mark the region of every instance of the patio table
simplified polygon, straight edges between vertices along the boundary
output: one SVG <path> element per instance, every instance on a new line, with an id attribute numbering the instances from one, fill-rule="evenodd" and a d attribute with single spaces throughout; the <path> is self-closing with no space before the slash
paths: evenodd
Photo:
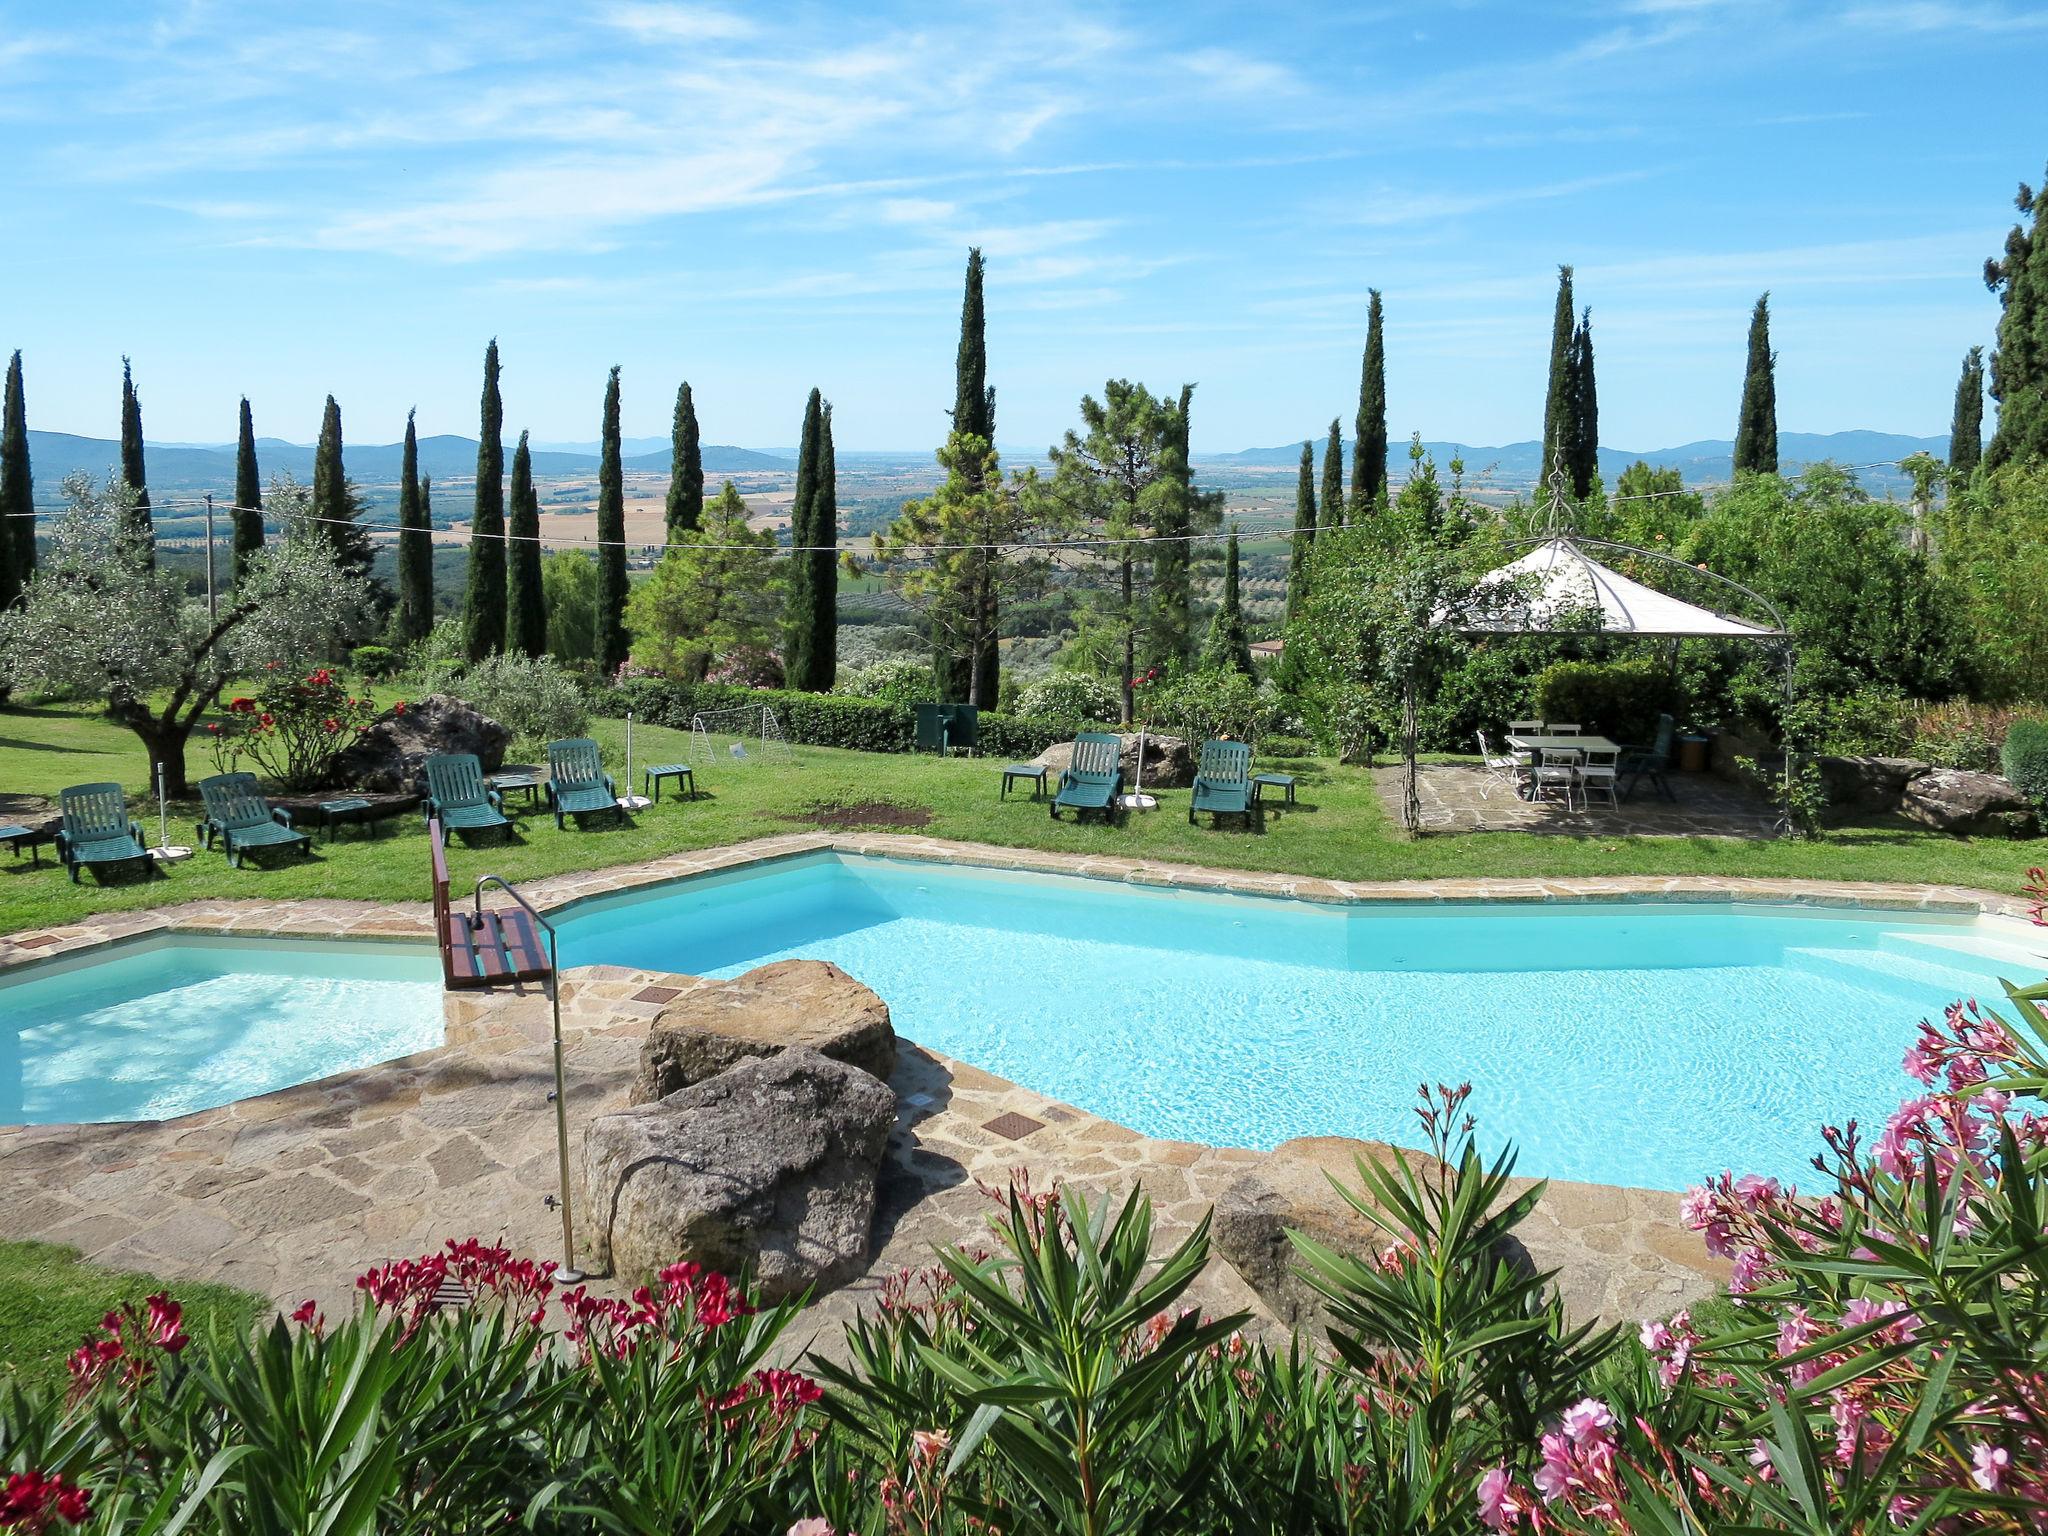
<path id="1" fill-rule="evenodd" d="M 1608 737 L 1591 735 L 1553 735 L 1546 733 L 1509 733 L 1504 737 L 1512 749 L 1529 753 L 1533 763 L 1540 763 L 1542 753 L 1546 751 L 1613 752 L 1617 754 L 1623 749 Z M 1530 787 L 1524 786 L 1517 790 L 1523 799 L 1530 799 Z"/>

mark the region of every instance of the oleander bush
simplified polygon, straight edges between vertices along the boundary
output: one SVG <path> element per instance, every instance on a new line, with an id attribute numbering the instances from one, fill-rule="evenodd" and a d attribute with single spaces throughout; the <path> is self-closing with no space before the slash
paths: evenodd
<path id="1" fill-rule="evenodd" d="M 2025 720 L 2013 723 L 2002 745 L 2001 762 L 2004 775 L 2017 789 L 2041 807 L 2048 808 L 2048 722 Z"/>
<path id="2" fill-rule="evenodd" d="M 1903 1064 L 1918 1089 L 1879 1129 L 1827 1128 L 1811 1188 L 1725 1174 L 1686 1194 L 1682 1217 L 1731 1268 L 1732 1324 L 1709 1332 L 1685 1312 L 1643 1326 L 1636 1341 L 1567 1320 L 1548 1276 L 1516 1258 L 1515 1229 L 1544 1197 L 1540 1181 L 1517 1189 L 1512 1150 L 1483 1157 L 1464 1087 L 1423 1090 L 1423 1150 L 1361 1163 L 1345 1198 L 1383 1233 L 1370 1262 L 1294 1237 L 1306 1277 L 1327 1301 L 1328 1337 L 1277 1347 L 1245 1337 L 1243 1316 L 1203 1317 L 1184 1301 L 1209 1256 L 1206 1220 L 1157 1258 L 1145 1194 L 1098 1202 L 1017 1176 L 994 1199 L 986 1242 L 940 1251 L 930 1268 L 896 1275 L 832 1347 L 793 1361 L 796 1303 L 757 1310 L 741 1284 L 681 1263 L 626 1298 L 604 1298 L 476 1239 L 366 1272 L 350 1315 L 332 1323 L 309 1301 L 253 1338 L 190 1339 L 168 1294 L 112 1314 L 73 1356 L 67 1394 L 8 1388 L 0 1399 L 0 1527 L 117 1532 L 758 1532 L 781 1536 L 1061 1536 L 1077 1532 L 1583 1533 L 1612 1536 L 1737 1532 L 2040 1532 L 2048 1499 L 2048 986 L 2009 990 L 2003 1013 L 1961 1002 L 1922 1027 Z M 462 1311 L 436 1307 L 451 1282 L 477 1298 Z M 2033 872 L 2037 922 L 2048 878 Z"/>

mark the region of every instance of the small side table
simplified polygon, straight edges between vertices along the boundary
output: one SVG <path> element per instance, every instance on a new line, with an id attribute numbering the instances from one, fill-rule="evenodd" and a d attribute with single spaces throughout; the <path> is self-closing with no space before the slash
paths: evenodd
<path id="1" fill-rule="evenodd" d="M 366 826 L 369 839 L 377 838 L 379 825 L 397 813 L 389 803 L 381 809 L 370 800 L 356 797 L 346 797 L 317 803 L 321 830 L 330 844 L 335 841 L 341 828 L 350 824 Z"/>
<path id="2" fill-rule="evenodd" d="M 0 841 L 7 844 L 13 857 L 18 860 L 24 847 L 28 850 L 33 868 L 40 865 L 39 850 L 44 843 L 54 841 L 54 832 L 12 824 L 0 825 Z"/>
<path id="3" fill-rule="evenodd" d="M 668 763 L 647 766 L 644 778 L 651 801 L 658 802 L 663 781 L 672 779 L 676 784 L 678 794 L 687 791 L 690 800 L 698 798 L 692 765 L 684 763 Z"/>
<path id="4" fill-rule="evenodd" d="M 1045 790 L 1048 770 L 1044 765 L 1011 763 L 1003 768 L 999 799 L 1007 799 L 1008 790 L 1017 782 L 1030 782 L 1033 787 L 1032 797 L 1034 801 L 1042 799 Z"/>
<path id="5" fill-rule="evenodd" d="M 523 793 L 526 807 L 530 810 L 536 806 L 542 781 L 538 775 L 526 774 L 501 774 L 488 777 L 487 782 L 490 787 L 497 790 L 502 796 L 517 793 Z"/>
<path id="6" fill-rule="evenodd" d="M 1296 779 L 1291 775 L 1276 773 L 1263 773 L 1252 776 L 1254 806 L 1263 804 L 1267 790 L 1281 791 L 1283 795 L 1283 804 L 1290 807 L 1296 804 Z"/>

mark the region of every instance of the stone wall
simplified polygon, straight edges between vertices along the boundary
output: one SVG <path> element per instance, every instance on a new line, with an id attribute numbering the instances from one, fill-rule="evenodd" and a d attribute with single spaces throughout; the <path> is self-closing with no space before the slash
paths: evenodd
<path id="1" fill-rule="evenodd" d="M 1825 819 L 1835 826 L 1885 816 L 1898 816 L 1939 831 L 1967 835 L 2000 835 L 2024 838 L 2037 836 L 2041 828 L 2036 810 L 2010 782 L 1996 774 L 1938 767 L 1926 760 L 1870 755 L 1818 755 L 1813 760 L 1822 777 L 1830 807 Z M 1776 795 L 1784 757 L 1774 746 L 1725 731 L 1713 739 L 1710 766 L 1716 774 L 1767 795 Z"/>

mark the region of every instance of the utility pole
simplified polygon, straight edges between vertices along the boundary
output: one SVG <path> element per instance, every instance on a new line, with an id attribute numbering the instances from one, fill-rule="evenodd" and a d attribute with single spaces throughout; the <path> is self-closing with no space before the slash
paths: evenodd
<path id="1" fill-rule="evenodd" d="M 209 491 L 206 495 L 206 550 L 205 559 L 206 587 L 210 621 L 217 621 L 217 602 L 215 584 L 213 494 Z"/>

